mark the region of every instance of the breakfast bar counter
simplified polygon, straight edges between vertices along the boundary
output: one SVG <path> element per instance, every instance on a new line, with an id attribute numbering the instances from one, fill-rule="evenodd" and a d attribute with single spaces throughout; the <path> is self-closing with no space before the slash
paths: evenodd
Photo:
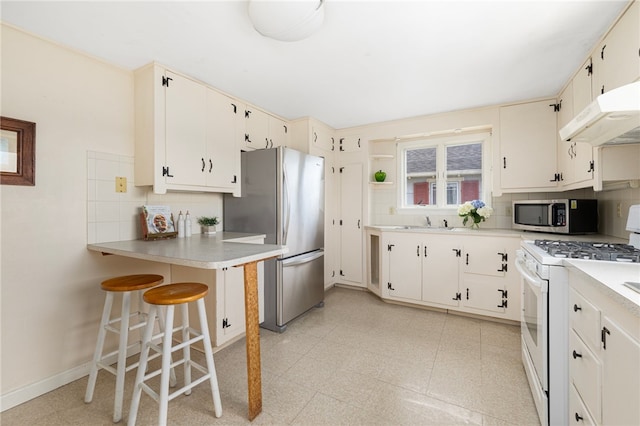
<path id="1" fill-rule="evenodd" d="M 88 244 L 87 248 L 92 251 L 163 263 L 206 269 L 217 269 L 243 266 L 244 272 L 247 367 L 248 379 L 248 417 L 251 421 L 262 411 L 262 393 L 261 378 L 257 267 L 257 262 L 280 256 L 288 251 L 286 246 L 263 244 L 245 244 L 242 240 L 257 237 L 253 234 L 219 232 L 212 236 L 202 234 L 186 238 L 147 241 L 141 240 L 123 241 Z"/>

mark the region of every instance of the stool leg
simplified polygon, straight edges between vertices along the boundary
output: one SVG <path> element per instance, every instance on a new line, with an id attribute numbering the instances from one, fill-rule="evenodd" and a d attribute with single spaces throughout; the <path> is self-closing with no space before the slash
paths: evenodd
<path id="1" fill-rule="evenodd" d="M 189 386 L 191 383 L 191 368 L 190 349 L 190 345 L 186 345 L 183 349 L 184 369 L 184 378 L 185 386 Z M 182 320 L 183 329 L 182 330 L 182 341 L 185 342 L 190 339 L 189 323 L 188 304 L 186 303 L 181 306 Z M 185 395 L 191 395 L 191 387 L 185 391 Z"/>
<path id="2" fill-rule="evenodd" d="M 131 292 L 123 292 L 122 297 L 122 306 L 120 324 L 120 331 L 118 357 L 116 373 L 116 387 L 114 405 L 113 423 L 118 423 L 122 418 L 122 413 L 124 394 L 124 389 L 126 366 L 126 357 L 127 353 L 131 298 Z"/>
<path id="3" fill-rule="evenodd" d="M 166 329 L 165 327 L 164 312 L 164 308 L 160 307 L 158 307 L 157 312 L 157 316 L 159 323 L 159 328 L 162 333 L 164 333 Z M 169 380 L 170 387 L 175 387 L 177 384 L 177 379 L 175 373 L 175 369 L 171 367 L 170 372 L 170 382 Z M 171 359 L 171 363 L 172 361 L 172 357 Z"/>
<path id="4" fill-rule="evenodd" d="M 151 339 L 153 335 L 157 307 L 153 305 L 150 307 L 148 320 L 145 329 L 142 342 L 139 365 L 137 370 L 131 403 L 128 420 L 128 425 L 131 426 L 135 425 L 138 410 L 142 391 L 142 386 L 147 365 L 150 348 Z"/>
<path id="5" fill-rule="evenodd" d="M 202 298 L 197 300 L 197 305 L 200 323 L 200 328 L 204 338 L 203 342 L 207 364 L 207 366 L 210 376 L 210 383 L 214 406 L 215 417 L 219 418 L 222 414 L 222 407 L 219 389 L 213 356 L 208 325 L 206 315 L 204 299 Z"/>
<path id="6" fill-rule="evenodd" d="M 101 360 L 106 332 L 106 325 L 108 324 L 114 297 L 112 292 L 106 292 L 105 302 L 103 312 L 99 329 L 97 341 L 90 373 L 84 400 L 89 404 L 92 400 L 96 382 L 99 367 L 98 364 Z"/>
<path id="7" fill-rule="evenodd" d="M 166 328 L 163 336 L 162 359 L 162 365 L 159 396 L 159 417 L 158 424 L 163 426 L 167 424 L 168 400 L 169 379 L 172 347 L 172 334 L 174 319 L 174 314 L 175 306 L 169 305 L 166 312 Z"/>

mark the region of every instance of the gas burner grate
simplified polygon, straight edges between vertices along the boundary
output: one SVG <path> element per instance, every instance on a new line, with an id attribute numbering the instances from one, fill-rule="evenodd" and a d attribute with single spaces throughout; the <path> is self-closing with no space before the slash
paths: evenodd
<path id="1" fill-rule="evenodd" d="M 535 245 L 539 247 L 553 257 L 562 258 L 566 258 L 598 260 L 640 263 L 640 250 L 631 245 L 625 244 L 598 242 L 567 241 L 557 240 L 534 240 Z"/>

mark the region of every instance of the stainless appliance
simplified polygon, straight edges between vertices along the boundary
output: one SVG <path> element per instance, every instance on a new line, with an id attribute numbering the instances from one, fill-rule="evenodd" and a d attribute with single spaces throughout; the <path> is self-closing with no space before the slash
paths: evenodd
<path id="1" fill-rule="evenodd" d="M 279 332 L 284 331 L 288 322 L 315 306 L 322 306 L 324 297 L 324 159 L 284 147 L 272 148 L 241 153 L 241 197 L 235 197 L 225 193 L 223 211 L 224 231 L 262 233 L 266 235 L 265 243 L 286 245 L 290 251 L 285 255 L 265 262 L 264 317 L 262 327 Z"/>
<path id="2" fill-rule="evenodd" d="M 596 233 L 598 229 L 597 199 L 559 199 L 557 200 L 525 200 L 513 201 L 512 205 L 513 219 L 513 229 L 550 233 L 573 234 L 583 234 Z"/>
<path id="3" fill-rule="evenodd" d="M 640 250 L 628 244 L 611 244 L 607 243 L 551 240 L 523 241 L 516 255 L 516 269 L 520 272 L 522 284 L 522 313 L 521 320 L 522 358 L 525 370 L 542 425 L 560 425 L 569 423 L 568 403 L 569 393 L 569 316 L 568 308 L 569 304 L 568 273 L 562 263 L 565 258 L 590 259 L 596 261 L 640 262 Z"/>
<path id="4" fill-rule="evenodd" d="M 640 80 L 633 83 L 614 89 L 599 96 L 559 131 L 562 141 L 587 142 L 595 146 L 631 143 L 640 143 Z"/>

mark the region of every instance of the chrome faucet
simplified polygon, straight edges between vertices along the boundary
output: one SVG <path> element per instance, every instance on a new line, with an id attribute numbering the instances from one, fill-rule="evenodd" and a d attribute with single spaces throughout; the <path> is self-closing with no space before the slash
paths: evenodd
<path id="1" fill-rule="evenodd" d="M 428 227 L 431 227 L 432 226 L 429 216 L 425 216 L 426 220 L 426 223 Z"/>

